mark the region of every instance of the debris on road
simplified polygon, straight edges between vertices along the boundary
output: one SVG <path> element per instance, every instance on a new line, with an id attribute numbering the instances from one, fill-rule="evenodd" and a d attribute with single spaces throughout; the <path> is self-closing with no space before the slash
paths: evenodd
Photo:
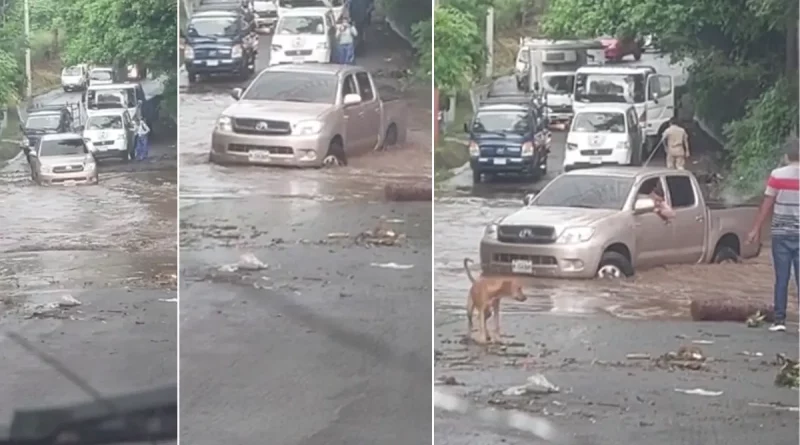
<path id="1" fill-rule="evenodd" d="M 692 340 L 692 343 L 695 344 L 710 345 L 715 343 L 714 341 L 710 340 Z"/>
<path id="2" fill-rule="evenodd" d="M 674 391 L 677 392 L 689 395 L 698 395 L 703 396 L 714 397 L 722 395 L 724 391 L 717 391 L 707 390 L 699 388 L 691 389 L 685 389 L 675 388 Z"/>
<path id="3" fill-rule="evenodd" d="M 79 306 L 82 304 L 81 302 L 70 295 L 63 295 L 58 303 L 58 306 L 62 308 L 72 307 Z"/>
<path id="4" fill-rule="evenodd" d="M 757 352 L 743 351 L 739 354 L 741 355 L 751 357 L 763 357 L 763 353 L 761 352 Z"/>
<path id="5" fill-rule="evenodd" d="M 336 239 L 349 238 L 351 234 L 344 232 L 332 232 L 334 233 L 329 233 L 327 236 L 328 239 Z"/>
<path id="6" fill-rule="evenodd" d="M 160 299 L 157 301 L 164 302 L 172 303 L 176 303 L 178 302 L 178 298 L 171 298 L 167 299 Z"/>
<path id="7" fill-rule="evenodd" d="M 705 368 L 706 357 L 700 348 L 695 346 L 682 346 L 675 352 L 671 351 L 657 358 L 655 361 L 656 366 L 661 368 L 670 369 L 678 368 L 680 369 L 699 370 Z"/>
<path id="8" fill-rule="evenodd" d="M 238 262 L 234 264 L 230 264 L 220 267 L 220 271 L 225 272 L 250 271 L 257 271 L 267 269 L 268 265 L 262 262 L 252 253 L 248 253 L 241 255 Z"/>
<path id="9" fill-rule="evenodd" d="M 26 314 L 26 318 L 70 318 L 65 314 L 68 309 L 83 305 L 81 302 L 70 295 L 64 295 L 57 301 L 41 304 L 26 305 L 22 311 Z"/>
<path id="10" fill-rule="evenodd" d="M 762 325 L 766 317 L 760 310 L 754 313 L 747 318 L 746 323 L 747 326 L 752 328 L 759 327 Z"/>
<path id="11" fill-rule="evenodd" d="M 508 388 L 502 392 L 503 395 L 510 396 L 521 396 L 527 394 L 546 394 L 559 393 L 560 389 L 549 381 L 547 378 L 540 374 L 535 374 L 527 378 L 526 384 Z"/>
<path id="12" fill-rule="evenodd" d="M 779 387 L 797 388 L 800 387 L 800 362 L 788 358 L 784 355 L 780 353 L 777 357 L 777 361 L 781 366 L 775 380 L 775 385 Z"/>
<path id="13" fill-rule="evenodd" d="M 388 262 L 390 263 L 371 263 L 371 266 L 375 267 L 393 269 L 403 270 L 407 270 L 412 268 L 415 266 L 413 265 L 399 264 L 392 262 Z"/>
<path id="14" fill-rule="evenodd" d="M 365 231 L 359 234 L 355 239 L 355 243 L 370 246 L 376 245 L 381 246 L 393 246 L 401 243 L 406 239 L 406 235 L 385 227 L 387 222 L 385 217 L 381 217 L 377 225 L 374 229 Z"/>
<path id="15" fill-rule="evenodd" d="M 437 379 L 437 381 L 435 384 L 439 385 L 454 386 L 464 386 L 464 383 L 458 381 L 455 377 L 451 376 L 442 376 Z"/>
<path id="16" fill-rule="evenodd" d="M 729 299 L 709 299 L 692 299 L 690 305 L 690 313 L 693 321 L 721 321 L 744 322 L 751 327 L 759 327 L 760 323 L 772 321 L 772 316 L 773 312 L 772 307 L 762 304 L 757 304 Z"/>
<path id="17" fill-rule="evenodd" d="M 401 202 L 424 201 L 431 201 L 433 196 L 432 188 L 429 184 L 423 185 L 401 184 L 387 184 L 384 189 L 385 199 L 389 201 Z"/>
<path id="18" fill-rule="evenodd" d="M 794 406 L 788 406 L 777 403 L 765 403 L 751 402 L 747 405 L 755 407 L 762 407 L 771 408 L 778 411 L 800 412 L 800 407 Z"/>
<path id="19" fill-rule="evenodd" d="M 631 353 L 626 355 L 627 360 L 648 360 L 652 359 L 650 354 L 642 353 Z"/>

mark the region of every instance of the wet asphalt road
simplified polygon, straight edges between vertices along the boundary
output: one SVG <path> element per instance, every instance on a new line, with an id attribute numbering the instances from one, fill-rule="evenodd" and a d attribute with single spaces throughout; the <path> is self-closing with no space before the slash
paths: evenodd
<path id="1" fill-rule="evenodd" d="M 436 190 L 434 233 L 436 244 L 434 262 L 436 345 L 438 352 L 435 376 L 454 376 L 468 385 L 454 389 L 477 400 L 478 405 L 488 405 L 492 391 L 524 383 L 526 376 L 545 369 L 556 369 L 546 375 L 558 385 L 575 388 L 574 393 L 557 400 L 568 404 L 546 407 L 549 412 L 577 411 L 572 406 L 587 404 L 580 396 L 594 401 L 619 403 L 620 397 L 647 390 L 661 412 L 657 415 L 632 402 L 620 404 L 628 409 L 591 407 L 592 413 L 557 414 L 552 420 L 568 431 L 601 444 L 632 443 L 647 437 L 647 443 L 754 443 L 761 440 L 784 444 L 797 443 L 797 413 L 759 414 L 763 408 L 749 408 L 743 400 L 759 398 L 797 405 L 797 392 L 773 388 L 774 367 L 761 367 L 758 374 L 747 370 L 740 358 L 726 357 L 725 372 L 738 374 L 736 380 L 692 376 L 676 382 L 676 376 L 664 372 L 628 375 L 628 368 L 595 368 L 586 363 L 593 359 L 618 361 L 627 352 L 646 352 L 658 355 L 681 345 L 673 336 L 702 329 L 734 336 L 725 340 L 731 357 L 737 349 L 762 351 L 770 360 L 776 351 L 797 357 L 797 332 L 775 336 L 762 330 L 748 330 L 739 324 L 705 325 L 688 323 L 690 299 L 700 297 L 729 299 L 771 295 L 771 266 L 764 256 L 747 264 L 682 266 L 643 271 L 634 279 L 623 282 L 573 281 L 538 279 L 526 280 L 530 297 L 526 303 L 508 302 L 503 304 L 505 330 L 517 337 L 534 357 L 542 352 L 543 341 L 549 349 L 564 350 L 579 348 L 570 358 L 560 353 L 546 359 L 529 359 L 529 371 L 522 370 L 514 359 L 503 360 L 486 354 L 481 348 L 459 344 L 467 330 L 463 311 L 468 285 L 462 265 L 463 257 L 477 259 L 479 242 L 486 224 L 519 208 L 524 194 L 538 191 L 561 171 L 567 133 L 554 131 L 547 176 L 536 182 L 522 182 L 511 179 L 473 185 L 469 166 L 456 170 L 455 175 Z M 435 443 L 458 444 L 530 443 L 530 439 L 501 428 L 487 431 L 457 416 L 436 414 Z M 639 63 L 654 66 L 658 72 L 674 75 L 678 86 L 686 81 L 683 65 L 670 65 L 668 57 L 646 54 Z M 693 388 L 714 384 L 727 393 L 714 400 L 672 393 L 671 385 Z M 495 86 L 500 89 L 516 89 L 513 78 L 500 78 Z M 525 409 L 538 412 L 551 400 L 547 398 Z M 563 369 L 559 361 L 575 357 L 579 361 Z M 470 362 L 458 372 L 449 367 L 455 362 Z M 741 427 L 730 427 L 730 418 L 745 419 Z M 700 408 L 716 402 L 710 410 Z M 664 162 L 657 155 L 652 163 Z M 703 152 L 695 146 L 694 153 Z"/>
<path id="2" fill-rule="evenodd" d="M 41 187 L 31 183 L 29 166 L 22 155 L 0 166 L 0 194 L 4 199 L 0 210 L 0 267 L 0 322 L 5 330 L 17 332 L 61 360 L 104 394 L 123 393 L 175 383 L 177 370 L 176 239 L 177 206 L 175 144 L 165 135 L 151 147 L 151 159 L 143 164 L 101 164 L 99 186 Z M 9 422 L 12 409 L 37 407 L 55 403 L 83 401 L 90 397 L 6 338 L 0 337 L 5 374 L 0 390 L 0 423 Z M 49 104 L 78 101 L 81 94 L 55 91 L 36 98 L 35 103 Z M 66 294 L 81 302 L 78 307 L 54 308 Z M 157 91 L 160 87 L 150 82 L 144 84 L 147 93 Z"/>
<path id="3" fill-rule="evenodd" d="M 240 444 L 264 442 L 291 445 L 380 443 L 391 444 L 430 444 L 431 418 L 431 328 L 430 309 L 431 203 L 394 204 L 382 202 L 382 185 L 391 180 L 430 179 L 430 172 L 414 173 L 372 168 L 369 159 L 352 162 L 348 168 L 329 170 L 224 167 L 207 164 L 210 130 L 222 109 L 232 102 L 227 90 L 235 85 L 220 78 L 182 89 L 181 106 L 181 406 L 182 439 L 196 445 L 215 445 L 223 441 Z M 375 227 L 382 216 L 392 229 L 408 237 L 400 245 L 370 248 L 356 243 L 353 237 Z M 261 271 L 231 272 L 225 265 L 235 263 L 248 252 L 269 266 Z M 369 51 L 359 63 L 378 65 L 392 53 Z M 265 67 L 270 37 L 261 35 L 259 69 Z"/>

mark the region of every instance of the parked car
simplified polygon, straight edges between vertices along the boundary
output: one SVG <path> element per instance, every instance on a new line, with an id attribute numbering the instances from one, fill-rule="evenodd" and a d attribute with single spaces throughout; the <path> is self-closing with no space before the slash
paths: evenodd
<path id="1" fill-rule="evenodd" d="M 107 85 L 112 84 L 118 81 L 118 77 L 115 69 L 110 67 L 95 67 L 90 70 L 89 75 L 89 79 L 88 86 Z"/>
<path id="2" fill-rule="evenodd" d="M 280 17 L 275 27 L 275 31 L 271 42 L 270 65 L 297 63 L 328 63 L 332 62 L 333 51 L 335 47 L 335 20 L 331 9 L 313 8 L 300 8 L 295 10 L 289 10 Z"/>
<path id="3" fill-rule="evenodd" d="M 469 134 L 468 148 L 470 156 L 470 164 L 474 183 L 479 183 L 486 177 L 499 174 L 510 174 L 526 176 L 535 180 L 545 174 L 549 150 L 550 136 L 547 120 L 539 108 L 530 101 L 526 104 L 507 103 L 503 104 L 482 104 L 469 124 L 464 123 L 464 131 Z"/>
<path id="4" fill-rule="evenodd" d="M 380 94 L 370 73 L 365 69 L 355 66 L 324 64 L 302 64 L 298 65 L 276 65 L 263 70 L 245 90 L 237 88 L 232 91 L 232 97 L 238 101 L 225 109 L 219 118 L 212 134 L 210 161 L 218 163 L 249 164 L 302 167 L 316 167 L 346 165 L 348 157 L 390 147 L 406 139 L 406 108 L 403 102 L 395 98 Z"/>
<path id="5" fill-rule="evenodd" d="M 254 3 L 254 8 L 257 31 L 269 32 L 274 29 L 275 24 L 278 19 L 278 11 L 277 0 L 256 0 Z"/>
<path id="6" fill-rule="evenodd" d="M 696 178 L 690 172 L 663 168 L 601 167 L 596 169 L 578 170 L 560 175 L 543 188 L 539 194 L 525 196 L 525 207 L 488 225 L 480 244 L 480 256 L 483 271 L 549 277 L 574 278 L 619 278 L 633 275 L 638 270 L 670 264 L 718 263 L 757 256 L 761 246 L 745 243 L 747 234 L 758 209 L 753 206 L 729 206 L 705 199 Z M 654 192 L 663 196 L 676 214 L 668 223 L 654 212 L 655 203 L 650 195 Z"/>
<path id="7" fill-rule="evenodd" d="M 642 162 L 643 146 L 643 135 L 634 106 L 629 104 L 608 103 L 591 105 L 582 108 L 576 113 L 569 129 L 564 157 L 563 166 L 564 172 L 581 167 L 588 167 L 612 164 L 617 165 L 638 165 Z"/>
<path id="8" fill-rule="evenodd" d="M 140 83 L 127 82 L 128 83 L 113 84 L 97 86 L 92 86 L 88 88 L 82 99 L 84 105 L 87 111 L 87 115 L 91 116 L 101 110 L 118 109 L 124 109 L 128 111 L 131 118 L 135 118 L 138 115 L 145 120 L 146 124 L 152 129 L 157 116 L 157 110 L 146 96 L 143 88 Z"/>
<path id="9" fill-rule="evenodd" d="M 196 82 L 199 75 L 224 75 L 233 76 L 243 79 L 248 79 L 255 70 L 257 51 L 257 44 L 254 21 L 248 21 L 247 14 L 238 9 L 230 10 L 197 12 L 191 18 L 185 35 L 184 52 L 184 62 L 190 82 Z"/>
<path id="10" fill-rule="evenodd" d="M 86 65 L 82 64 L 63 68 L 61 75 L 61 84 L 64 91 L 67 92 L 78 90 L 83 90 L 88 86 L 89 80 L 89 73 Z"/>
<path id="11" fill-rule="evenodd" d="M 79 132 L 79 109 L 77 104 L 68 104 L 63 104 L 44 106 L 32 106 L 27 109 L 25 115 L 24 120 L 20 125 L 23 136 L 21 143 L 23 150 L 28 150 L 37 145 L 39 140 L 43 135 L 50 134 Z"/>
<path id="12" fill-rule="evenodd" d="M 49 134 L 42 137 L 34 148 L 28 153 L 28 157 L 34 181 L 41 185 L 58 184 L 64 185 L 85 184 L 97 184 L 99 179 L 96 162 L 91 153 L 91 143 L 85 141 L 81 135 L 73 133 L 63 133 L 61 134 Z"/>
<path id="13" fill-rule="evenodd" d="M 112 158 L 118 158 L 125 161 L 134 159 L 135 152 L 134 123 L 127 109 L 106 109 L 94 112 L 87 119 L 83 132 L 83 138 L 91 142 L 92 153 L 97 160 Z"/>
<path id="14" fill-rule="evenodd" d="M 632 55 L 635 61 L 639 61 L 644 51 L 643 42 L 639 39 L 624 39 L 609 37 L 605 37 L 600 39 L 599 39 L 604 48 L 605 57 L 607 61 L 618 62 L 628 55 Z"/>

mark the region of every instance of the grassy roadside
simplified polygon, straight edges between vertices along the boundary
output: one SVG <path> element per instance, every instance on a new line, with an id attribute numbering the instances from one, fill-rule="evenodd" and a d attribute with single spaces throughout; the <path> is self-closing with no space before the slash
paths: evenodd
<path id="1" fill-rule="evenodd" d="M 0 164 L 13 158 L 20 152 L 19 141 L 22 136 L 19 126 L 19 119 L 16 108 L 8 108 L 7 115 L 7 123 L 5 129 L 0 135 Z"/>
<path id="2" fill-rule="evenodd" d="M 469 154 L 467 148 L 463 142 L 467 137 L 463 131 L 463 125 L 471 119 L 472 113 L 472 106 L 468 92 L 457 95 L 454 121 L 446 128 L 441 141 L 437 142 L 434 151 L 434 176 L 435 182 L 442 181 L 448 179 L 452 176 L 452 170 L 462 166 L 469 161 Z"/>

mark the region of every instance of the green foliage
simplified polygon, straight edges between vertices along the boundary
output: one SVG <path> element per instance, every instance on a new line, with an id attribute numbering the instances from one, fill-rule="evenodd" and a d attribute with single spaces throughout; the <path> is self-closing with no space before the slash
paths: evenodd
<path id="1" fill-rule="evenodd" d="M 20 49 L 26 45 L 22 28 L 22 3 L 12 0 L 3 14 L 0 14 L 0 105 L 15 103 L 19 98 L 19 92 L 24 80 L 22 68 L 22 53 Z"/>
<path id="2" fill-rule="evenodd" d="M 177 2 L 169 0 L 70 0 L 62 4 L 64 21 L 68 38 L 63 56 L 65 63 L 69 65 L 86 62 L 113 64 L 144 63 L 152 71 L 159 73 L 175 73 L 177 53 Z"/>
<path id="3" fill-rule="evenodd" d="M 475 16 L 449 6 L 435 8 L 434 15 L 434 46 L 436 53 L 434 60 L 434 84 L 445 93 L 451 94 L 469 87 L 478 76 L 483 64 L 485 50 Z"/>
<path id="4" fill-rule="evenodd" d="M 739 193 L 747 193 L 759 192 L 769 171 L 775 167 L 783 153 L 782 148 L 787 136 L 798 128 L 798 116 L 800 112 L 797 99 L 797 85 L 782 79 L 762 95 L 748 103 L 744 117 L 725 125 L 724 133 L 728 143 L 726 148 L 732 156 L 732 162 L 729 186 Z"/>
<path id="5" fill-rule="evenodd" d="M 432 34 L 432 21 L 430 19 L 416 23 L 412 27 L 412 35 L 414 47 L 417 52 L 418 64 L 420 71 L 419 75 L 429 79 L 432 73 L 433 61 Z"/>

